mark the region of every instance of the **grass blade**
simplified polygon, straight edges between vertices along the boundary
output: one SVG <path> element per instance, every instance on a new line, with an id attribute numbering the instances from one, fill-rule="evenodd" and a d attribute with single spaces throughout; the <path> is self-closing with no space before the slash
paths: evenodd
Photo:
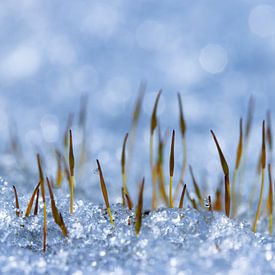
<path id="1" fill-rule="evenodd" d="M 262 201 L 264 188 L 265 169 L 266 165 L 266 150 L 265 131 L 265 121 L 263 121 L 262 128 L 262 148 L 261 161 L 262 171 L 261 186 L 259 199 L 256 213 L 253 225 L 253 231 L 255 234 L 257 227 L 257 223 L 258 221 L 261 208 Z"/>
<path id="2" fill-rule="evenodd" d="M 243 150 L 243 134 L 242 117 L 240 120 L 240 132 L 239 141 L 237 149 L 235 166 L 233 178 L 232 189 L 232 212 L 233 212 L 232 216 L 234 217 L 236 216 L 237 208 L 237 197 L 235 190 L 237 174 L 239 169 L 241 159 Z"/>
<path id="3" fill-rule="evenodd" d="M 269 234 L 272 235 L 273 231 L 273 186 L 272 171 L 271 164 L 268 165 L 269 179 L 269 185 L 268 200 L 269 218 Z"/>
<path id="4" fill-rule="evenodd" d="M 110 207 L 108 196 L 108 194 L 105 182 L 102 171 L 100 164 L 98 160 L 96 160 L 98 168 L 100 180 L 101 187 L 103 196 L 105 203 L 110 219 L 110 223 L 113 224 L 114 222 L 112 215 L 112 213 Z"/>
<path id="5" fill-rule="evenodd" d="M 173 184 L 174 166 L 174 146 L 175 134 L 175 130 L 173 130 L 172 135 L 171 145 L 170 152 L 169 172 L 170 176 L 169 189 L 169 199 L 170 207 L 173 208 L 173 196 L 172 192 L 173 188 Z"/>
<path id="6" fill-rule="evenodd" d="M 73 149 L 73 143 L 72 132 L 70 128 L 69 135 L 70 139 L 69 154 L 69 159 L 70 177 L 70 213 L 72 214 L 74 210 L 74 187 L 75 183 L 74 174 L 74 169 L 75 163 Z"/>
<path id="7" fill-rule="evenodd" d="M 198 199 L 201 204 L 202 204 L 203 200 L 200 190 L 199 186 L 194 176 L 193 170 L 191 165 L 189 165 L 189 168 L 192 180 L 194 187 L 195 192 Z"/>
<path id="8" fill-rule="evenodd" d="M 36 196 L 39 189 L 40 183 L 41 185 L 40 180 L 39 182 L 35 188 L 32 195 L 27 207 L 25 214 L 25 217 L 29 217 L 32 207 L 35 197 Z"/>
<path id="9" fill-rule="evenodd" d="M 13 184 L 13 187 L 15 198 L 16 214 L 17 217 L 19 217 L 20 213 L 20 209 L 18 197 L 16 188 Z"/>
<path id="10" fill-rule="evenodd" d="M 140 230 L 142 225 L 142 221 L 143 203 L 143 198 L 144 184 L 145 180 L 144 177 L 140 186 L 139 194 L 138 203 L 136 210 L 136 220 L 135 227 L 136 235 L 139 235 Z"/>
<path id="11" fill-rule="evenodd" d="M 63 220 L 61 214 L 58 210 L 56 206 L 54 197 L 53 192 L 51 186 L 51 185 L 48 178 L 46 178 L 47 183 L 49 192 L 50 194 L 51 204 L 52 214 L 55 222 L 60 228 L 64 236 L 66 237 L 68 236 L 68 232 Z"/>
<path id="12" fill-rule="evenodd" d="M 186 188 L 186 184 L 184 184 L 181 196 L 179 204 L 179 208 L 183 208 L 184 196 L 185 196 Z"/>
<path id="13" fill-rule="evenodd" d="M 37 156 L 37 160 L 39 172 L 39 176 L 40 178 L 39 180 L 41 188 L 41 194 L 43 202 L 43 214 L 44 218 L 43 231 L 43 249 L 44 253 L 46 251 L 46 247 L 47 231 L 47 220 L 46 203 L 45 196 L 44 179 L 43 172 L 41 164 L 41 162 L 39 154 Z"/>
<path id="14" fill-rule="evenodd" d="M 215 142 L 219 155 L 221 164 L 224 174 L 225 192 L 225 208 L 226 216 L 229 217 L 230 215 L 230 189 L 229 172 L 229 168 L 219 144 L 217 139 L 213 131 L 211 129 L 211 133 Z"/>
<path id="15" fill-rule="evenodd" d="M 39 189 L 38 187 L 36 194 L 36 199 L 34 211 L 34 215 L 35 217 L 38 213 L 38 209 L 39 205 L 38 206 L 39 200 Z"/>

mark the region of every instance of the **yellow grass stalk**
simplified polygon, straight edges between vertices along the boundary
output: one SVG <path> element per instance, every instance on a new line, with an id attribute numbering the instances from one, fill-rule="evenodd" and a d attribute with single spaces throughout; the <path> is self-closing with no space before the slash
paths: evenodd
<path id="1" fill-rule="evenodd" d="M 183 208 L 184 196 L 185 196 L 186 188 L 186 184 L 184 184 L 181 196 L 179 204 L 179 208 Z"/>

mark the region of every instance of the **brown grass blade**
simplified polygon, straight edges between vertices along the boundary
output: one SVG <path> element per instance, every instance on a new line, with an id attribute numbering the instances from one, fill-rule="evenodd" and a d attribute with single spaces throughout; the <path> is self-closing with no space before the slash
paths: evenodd
<path id="1" fill-rule="evenodd" d="M 143 203 L 143 198 L 144 184 L 145 180 L 144 177 L 140 186 L 139 194 L 138 203 L 136 210 L 136 220 L 135 227 L 136 235 L 139 235 L 140 230 L 142 225 L 142 221 Z"/>
<path id="2" fill-rule="evenodd" d="M 135 105 L 133 114 L 132 118 L 132 122 L 131 129 L 135 128 L 138 122 L 140 116 L 142 103 L 143 101 L 144 94 L 146 89 L 146 84 L 145 82 L 141 82 L 139 89 L 139 94 Z"/>
<path id="3" fill-rule="evenodd" d="M 217 189 L 216 192 L 216 197 L 214 205 L 214 210 L 217 211 L 221 211 L 222 209 L 222 204 L 221 193 L 219 189 Z"/>
<path id="4" fill-rule="evenodd" d="M 29 217 L 32 207 L 35 197 L 36 196 L 39 189 L 40 184 L 40 180 L 39 182 L 35 188 L 32 195 L 27 207 L 25 214 L 26 217 Z"/>
<path id="5" fill-rule="evenodd" d="M 189 165 L 189 168 L 192 180 L 194 187 L 195 192 L 198 199 L 201 204 L 202 204 L 203 199 L 201 194 L 199 186 L 195 178 L 192 167 L 193 166 Z"/>
<path id="6" fill-rule="evenodd" d="M 45 194 L 44 179 L 43 172 L 41 164 L 41 162 L 39 154 L 37 154 L 37 160 L 39 173 L 41 190 L 41 194 L 43 202 L 43 214 L 44 218 L 43 231 L 43 249 L 44 253 L 46 251 L 46 247 L 47 231 L 47 218 L 46 205 Z M 34 197 L 33 198 L 34 200 Z"/>
<path id="7" fill-rule="evenodd" d="M 133 206 L 133 205 L 132 201 L 127 193 L 125 193 L 126 200 L 127 204 L 129 210 L 132 210 Z"/>
<path id="8" fill-rule="evenodd" d="M 262 169 L 265 169 L 266 165 L 266 145 L 265 130 L 265 121 L 263 121 L 262 128 L 262 154 L 261 161 Z"/>
<path id="9" fill-rule="evenodd" d="M 245 136 L 245 140 L 249 140 L 248 139 L 250 135 L 252 122 L 253 120 L 254 110 L 255 106 L 254 102 L 254 98 L 251 96 L 249 100 L 248 109 L 247 117 L 246 122 Z"/>
<path id="10" fill-rule="evenodd" d="M 39 189 L 38 187 L 36 194 L 36 199 L 34 211 L 34 215 L 35 217 L 38 213 L 39 204 L 38 206 L 39 203 Z"/>
<path id="11" fill-rule="evenodd" d="M 113 224 L 114 222 L 112 217 L 112 213 L 111 213 L 107 190 L 104 178 L 100 164 L 98 160 L 96 160 L 98 168 L 99 175 L 100 179 L 101 188 L 103 196 L 108 213 L 110 217 L 110 223 Z"/>
<path id="12" fill-rule="evenodd" d="M 175 134 L 175 130 L 173 130 L 172 135 L 171 145 L 170 152 L 169 172 L 170 176 L 169 191 L 169 200 L 170 206 L 172 209 L 173 205 L 173 193 L 172 195 L 173 188 L 173 184 L 174 166 L 174 146 Z"/>
<path id="13" fill-rule="evenodd" d="M 180 128 L 182 136 L 184 139 L 186 132 L 186 124 L 183 113 L 182 102 L 180 93 L 177 93 L 178 99 L 179 109 L 180 113 L 179 118 L 180 118 L 179 120 L 180 124 Z"/>
<path id="14" fill-rule="evenodd" d="M 261 162 L 262 170 L 261 185 L 260 194 L 257 209 L 253 225 L 253 231 L 255 234 L 257 227 L 257 223 L 259 218 L 261 207 L 263 195 L 264 189 L 265 172 L 266 162 L 266 150 L 265 131 L 265 121 L 263 121 L 262 126 L 262 147 Z"/>
<path id="15" fill-rule="evenodd" d="M 151 126 L 150 130 L 152 136 L 154 132 L 154 131 L 157 126 L 157 109 L 161 93 L 162 93 L 162 90 L 160 90 L 157 95 L 154 106 L 153 111 L 151 117 Z"/>
<path id="16" fill-rule="evenodd" d="M 56 153 L 57 163 L 56 180 L 56 185 L 59 189 L 61 186 L 62 180 L 63 180 L 62 163 L 62 157 L 61 153 L 57 150 L 54 152 Z"/>
<path id="17" fill-rule="evenodd" d="M 225 211 L 228 218 L 230 215 L 230 187 L 229 174 L 229 170 L 228 165 L 226 161 L 222 151 L 216 137 L 213 131 L 211 129 L 211 132 L 215 142 L 219 155 L 221 164 L 224 174 L 225 192 Z"/>
<path id="18" fill-rule="evenodd" d="M 237 149 L 236 160 L 235 167 L 236 171 L 239 167 L 242 155 L 243 149 L 243 132 L 242 121 L 242 117 L 240 120 L 240 132 L 239 141 Z"/>
<path id="19" fill-rule="evenodd" d="M 212 211 L 212 206 L 211 197 L 209 194 L 208 199 L 208 205 L 209 211 Z"/>
<path id="20" fill-rule="evenodd" d="M 66 128 L 65 129 L 63 141 L 64 147 L 66 150 L 68 147 L 68 132 L 69 130 L 72 126 L 73 120 L 73 116 L 74 116 L 71 112 L 68 116 Z"/>
<path id="21" fill-rule="evenodd" d="M 198 210 L 197 204 L 194 198 L 191 198 L 190 194 L 187 188 L 186 191 L 186 192 L 188 200 L 191 202 L 193 208 L 197 210 Z"/>
<path id="22" fill-rule="evenodd" d="M 269 150 L 272 154 L 273 148 L 273 139 L 272 130 L 271 113 L 269 109 L 267 112 L 267 127 L 266 134 L 267 142 L 269 149 Z"/>
<path id="23" fill-rule="evenodd" d="M 50 196 L 51 201 L 51 205 L 52 213 L 55 223 L 59 226 L 64 236 L 66 237 L 68 236 L 68 232 L 63 220 L 61 214 L 58 210 L 56 206 L 56 205 L 53 192 L 51 186 L 51 185 L 48 178 L 46 178 L 47 183 Z"/>
<path id="24" fill-rule="evenodd" d="M 273 231 L 273 186 L 272 171 L 271 164 L 268 165 L 269 179 L 269 187 L 268 200 L 269 218 L 269 234 L 272 235 Z"/>
<path id="25" fill-rule="evenodd" d="M 73 148 L 73 143 L 72 132 L 70 128 L 69 135 L 70 139 L 69 154 L 69 159 L 70 177 L 70 213 L 72 214 L 74 210 L 73 208 L 74 204 L 74 182 L 75 184 L 74 175 L 74 168 L 75 164 Z"/>
<path id="26" fill-rule="evenodd" d="M 181 196 L 179 204 L 179 208 L 183 208 L 184 196 L 185 196 L 186 188 L 186 184 L 184 184 Z"/>
<path id="27" fill-rule="evenodd" d="M 20 209 L 18 197 L 16 188 L 13 184 L 13 187 L 15 198 L 16 214 L 17 217 L 19 217 L 20 213 Z"/>

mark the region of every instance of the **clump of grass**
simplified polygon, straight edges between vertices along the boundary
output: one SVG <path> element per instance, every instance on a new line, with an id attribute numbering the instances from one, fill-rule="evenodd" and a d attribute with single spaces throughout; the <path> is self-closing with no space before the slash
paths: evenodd
<path id="1" fill-rule="evenodd" d="M 136 209 L 136 222 L 135 227 L 136 235 L 139 235 L 142 224 L 142 220 L 143 206 L 143 198 L 144 184 L 145 180 L 144 177 L 140 186 L 139 192 L 138 203 Z"/>
<path id="2" fill-rule="evenodd" d="M 108 196 L 108 194 L 104 178 L 101 167 L 99 161 L 100 160 L 96 160 L 98 168 L 99 175 L 100 179 L 101 188 L 103 196 L 107 210 L 107 211 L 109 215 L 111 225 L 112 224 L 114 224 L 114 219 L 113 221 L 112 213 L 110 207 Z"/>
<path id="3" fill-rule="evenodd" d="M 70 213 L 73 214 L 74 210 L 74 187 L 75 183 L 74 170 L 75 162 L 74 158 L 73 145 L 72 131 L 70 129 L 69 134 L 70 139 L 69 154 L 69 158 L 70 176 L 70 181 L 69 179 L 70 187 Z"/>
<path id="4" fill-rule="evenodd" d="M 215 142 L 219 155 L 221 164 L 223 171 L 224 175 L 225 193 L 225 208 L 226 216 L 229 217 L 230 215 L 230 200 L 231 202 L 230 193 L 230 189 L 229 172 L 229 168 L 219 144 L 217 139 L 213 131 L 211 129 L 211 133 Z"/>
<path id="5" fill-rule="evenodd" d="M 265 173 L 266 163 L 266 153 L 265 128 L 265 121 L 263 121 L 262 126 L 262 145 L 261 164 L 261 176 L 262 174 L 261 181 L 261 186 L 259 200 L 255 217 L 253 225 L 253 232 L 256 232 L 257 227 L 257 223 L 258 221 L 261 208 L 262 201 L 264 188 Z"/>
<path id="6" fill-rule="evenodd" d="M 175 130 L 173 130 L 172 135 L 171 145 L 170 152 L 169 172 L 170 177 L 169 186 L 169 203 L 171 208 L 173 208 L 173 193 L 172 195 L 173 188 L 173 184 L 174 166 L 174 146 L 175 134 Z"/>

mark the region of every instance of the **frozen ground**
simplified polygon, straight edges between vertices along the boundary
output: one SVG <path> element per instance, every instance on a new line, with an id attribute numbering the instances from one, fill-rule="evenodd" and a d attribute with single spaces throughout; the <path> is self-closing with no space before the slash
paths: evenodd
<path id="1" fill-rule="evenodd" d="M 163 88 L 158 113 L 163 131 L 167 128 L 176 130 L 175 178 L 179 177 L 182 158 L 178 121 L 177 91 L 181 92 L 187 125 L 188 164 L 192 165 L 198 181 L 213 195 L 222 172 L 214 144 L 208 129 L 214 129 L 233 172 L 238 135 L 238 119 L 245 116 L 248 97 L 253 94 L 256 104 L 256 109 L 246 163 L 245 185 L 249 194 L 255 178 L 255 169 L 261 142 L 261 121 L 265 118 L 267 108 L 274 112 L 275 62 L 275 6 L 273 1 L 248 0 L 164 1 L 63 1 L 62 5 L 55 1 L 17 0 L 1 0 L 0 7 L 0 174 L 9 184 L 1 182 L 0 203 L 0 273 L 65 273 L 98 271 L 120 273 L 155 272 L 164 273 L 228 273 L 233 274 L 274 273 L 274 237 L 268 237 L 266 219 L 259 226 L 260 234 L 253 235 L 250 225 L 257 205 L 248 212 L 242 211 L 238 221 L 229 220 L 219 213 L 198 212 L 188 208 L 184 210 L 158 210 L 145 217 L 141 235 L 135 238 L 132 222 L 128 227 L 128 217 L 134 215 L 119 207 L 121 182 L 120 167 L 121 148 L 124 135 L 130 128 L 131 116 L 141 80 L 146 80 L 147 84 L 137 136 L 135 151 L 128 182 L 133 199 L 137 201 L 137 182 L 145 175 L 145 208 L 149 208 L 151 196 L 148 153 L 149 145 L 149 121 L 157 90 Z M 42 155 L 46 174 L 53 177 L 56 172 L 56 161 L 53 150 L 61 147 L 68 114 L 74 113 L 73 131 L 77 164 L 80 160 L 81 132 L 78 126 L 80 99 L 83 94 L 89 95 L 86 134 L 87 163 L 76 169 L 76 183 L 77 215 L 70 217 L 68 213 L 68 188 L 64 183 L 61 191 L 55 190 L 58 204 L 70 233 L 69 239 L 65 240 L 49 216 L 48 250 L 44 257 L 42 250 L 42 217 L 19 220 L 15 217 L 12 185 L 16 185 L 21 205 L 25 207 L 38 178 L 35 155 L 38 151 Z M 114 229 L 107 221 L 103 209 L 99 204 L 103 202 L 96 169 L 95 158 L 100 158 L 116 220 Z M 11 137 L 18 136 L 21 150 L 14 150 Z M 191 185 L 189 172 L 185 181 Z M 168 149 L 164 155 L 168 160 Z"/>

